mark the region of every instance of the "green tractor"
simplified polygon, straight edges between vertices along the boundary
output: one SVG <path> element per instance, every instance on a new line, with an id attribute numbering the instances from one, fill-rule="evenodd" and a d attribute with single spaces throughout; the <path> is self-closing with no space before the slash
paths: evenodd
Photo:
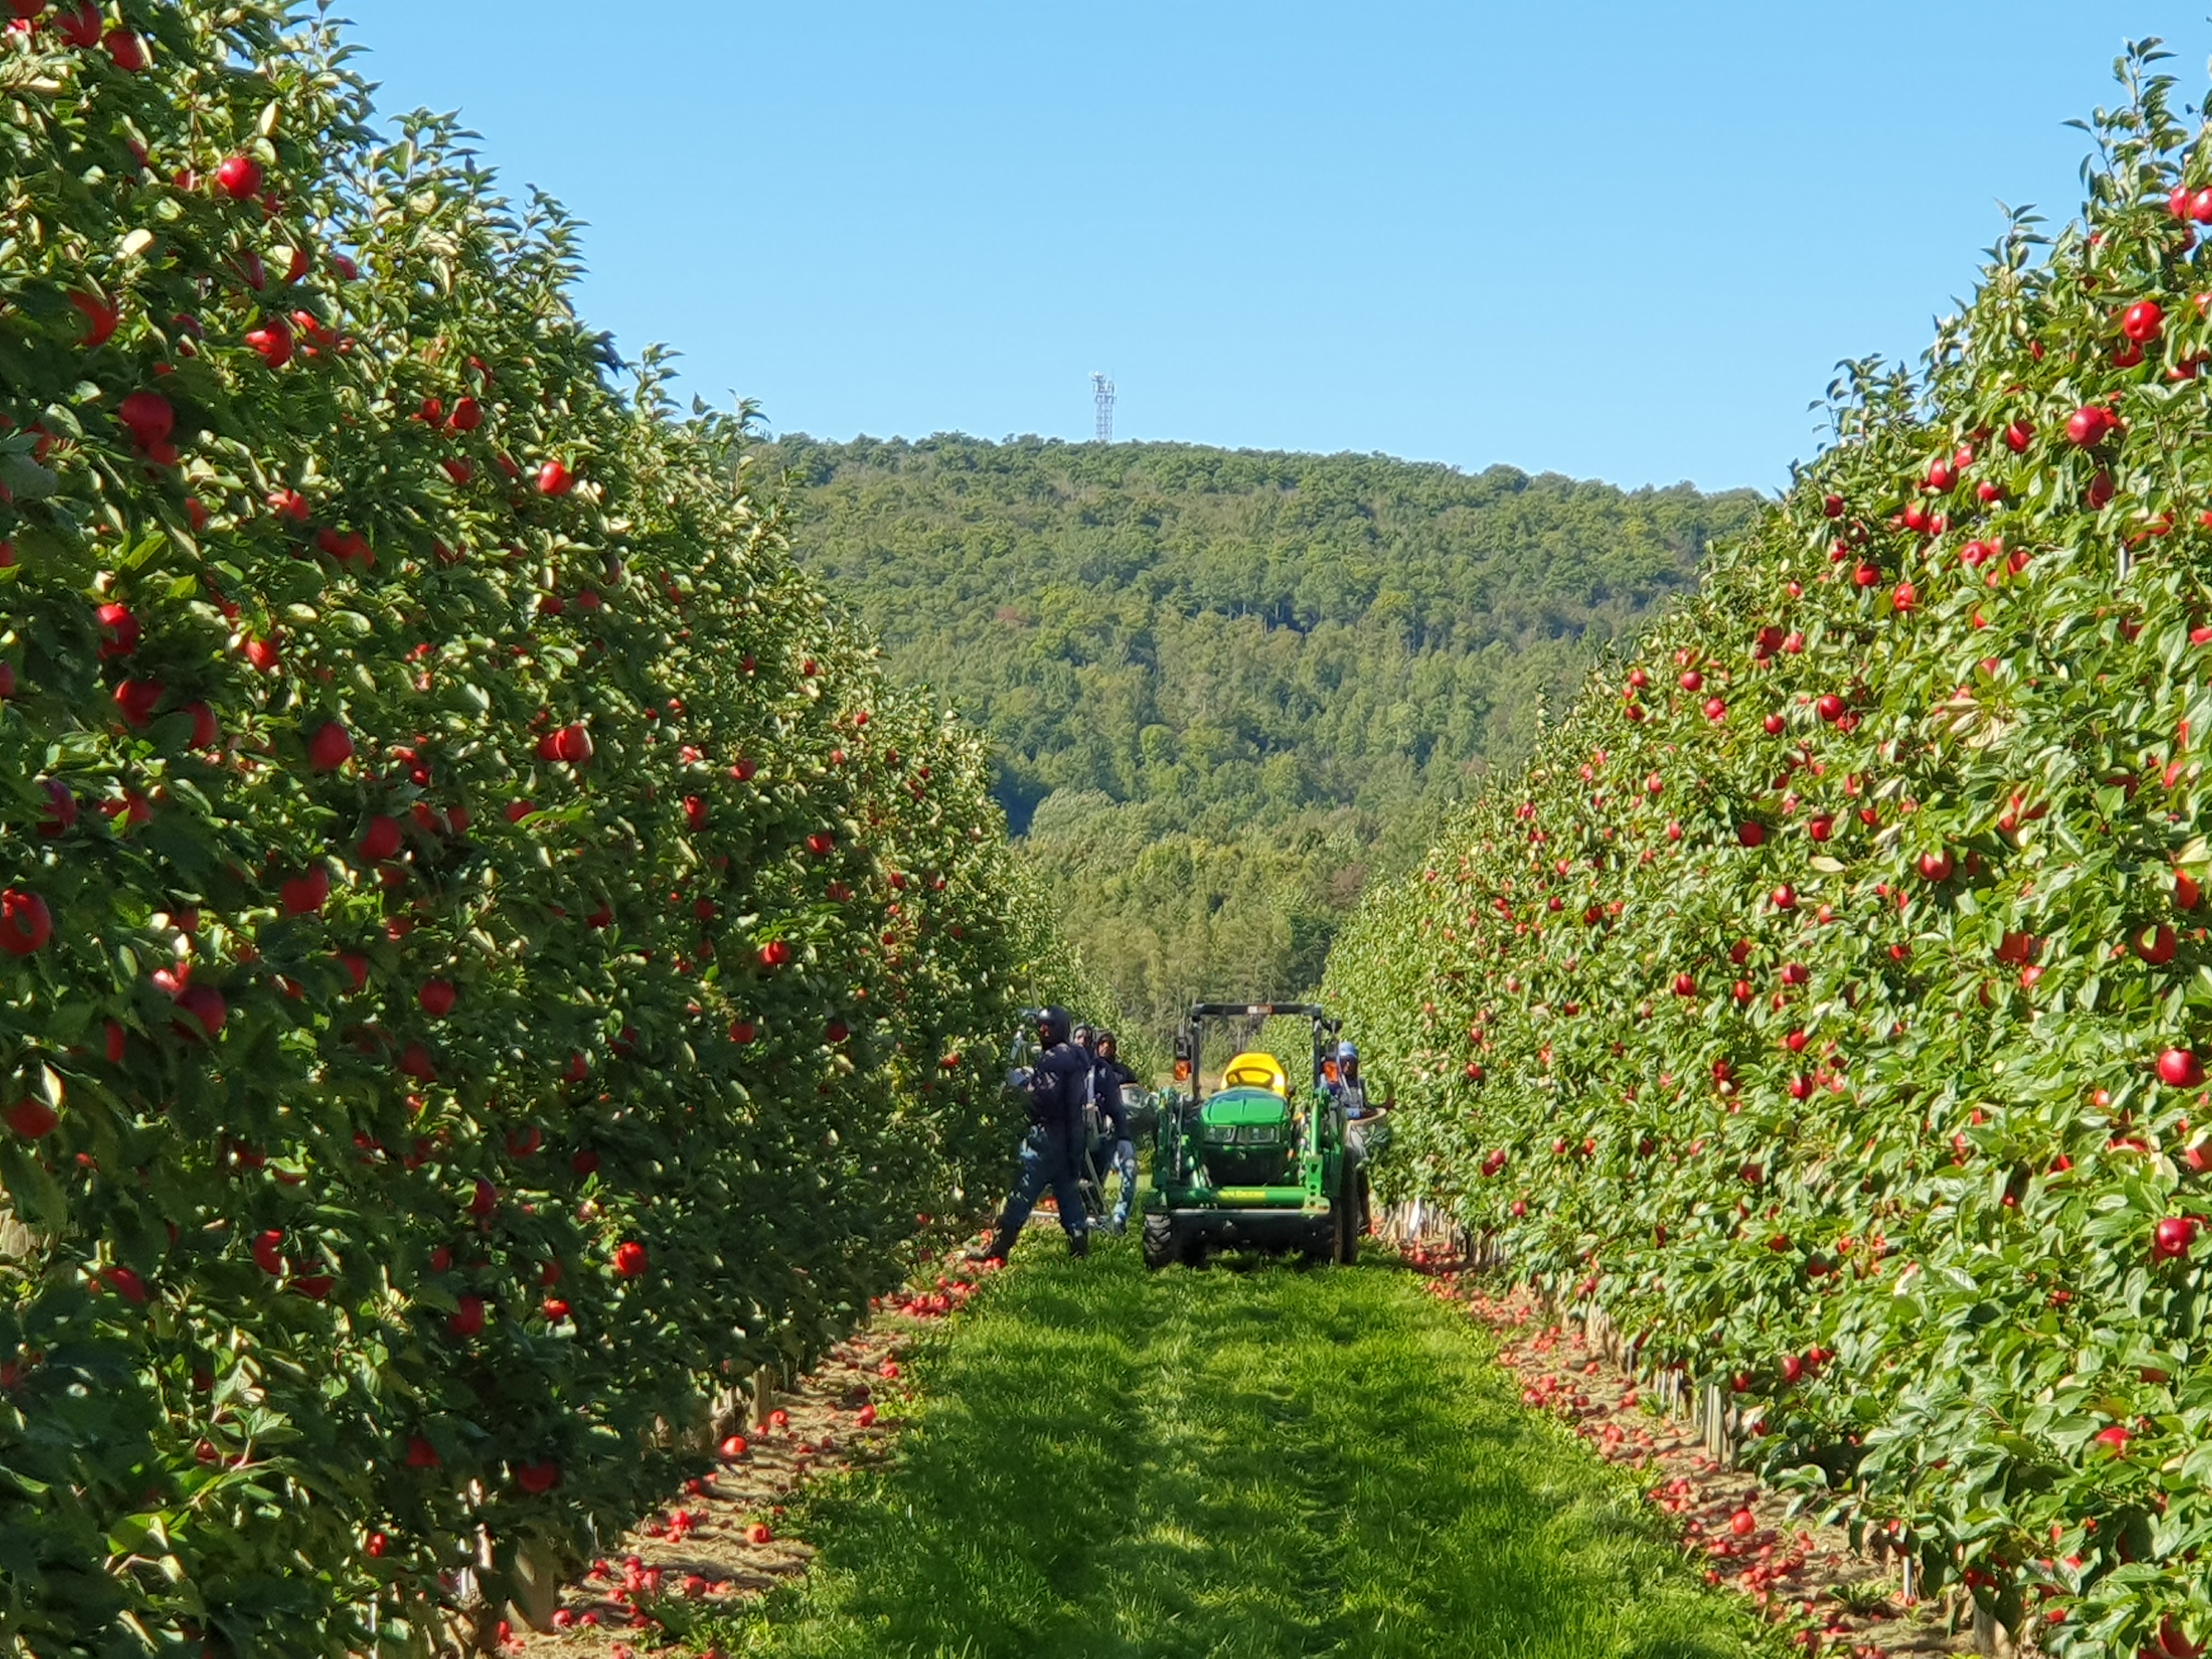
<path id="1" fill-rule="evenodd" d="M 1194 1004 L 1175 1045 L 1176 1088 L 1163 1097 L 1155 1131 L 1152 1178 L 1144 1198 L 1143 1253 L 1147 1267 L 1202 1264 L 1212 1248 L 1297 1253 L 1310 1261 L 1352 1262 L 1365 1228 L 1367 1151 L 1381 1149 L 1370 1119 L 1354 1130 L 1325 1084 L 1339 1025 L 1315 1004 Z M 1221 1088 L 1206 1093 L 1200 1039 L 1207 1021 L 1250 1022 L 1285 1017 L 1309 1020 L 1311 1027 L 1311 1072 L 1295 1089 L 1273 1054 L 1240 1051 L 1224 1068 Z"/>

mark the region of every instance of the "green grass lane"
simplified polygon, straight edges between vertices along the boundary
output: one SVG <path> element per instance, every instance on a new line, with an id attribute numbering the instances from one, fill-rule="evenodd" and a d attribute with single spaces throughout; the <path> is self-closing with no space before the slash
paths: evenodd
<path id="1" fill-rule="evenodd" d="M 970 1659 L 1041 1656 L 1496 1656 L 1499 1659 L 1705 1659 L 1778 1652 L 1741 1604 L 1706 1589 L 1642 1510 L 1632 1486 L 1554 1424 L 1523 1411 L 1487 1361 L 1490 1339 L 1387 1261 L 1334 1272 L 1275 1265 L 1146 1274 L 1133 1243 L 1104 1242 L 1087 1263 L 1066 1260 L 1056 1234 L 1032 1239 L 969 1312 L 912 1356 L 925 1401 L 891 1462 L 814 1498 L 805 1527 L 823 1553 L 813 1574 L 772 1599 L 761 1617 L 695 1635 L 730 1652 L 793 1659 L 865 1655 Z"/>

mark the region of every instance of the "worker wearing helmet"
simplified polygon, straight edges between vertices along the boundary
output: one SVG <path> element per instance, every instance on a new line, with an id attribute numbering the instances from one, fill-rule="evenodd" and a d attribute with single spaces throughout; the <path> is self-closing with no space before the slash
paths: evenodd
<path id="1" fill-rule="evenodd" d="M 1348 1040 L 1339 1042 L 1335 1055 L 1335 1078 L 1329 1085 L 1329 1091 L 1345 1109 L 1348 1118 L 1355 1120 L 1366 1116 L 1370 1110 L 1364 1083 L 1361 1076 L 1358 1054 L 1354 1044 Z"/>
<path id="2" fill-rule="evenodd" d="M 1336 1077 L 1328 1084 L 1328 1091 L 1346 1114 L 1345 1145 L 1358 1194 L 1354 1232 L 1363 1237 L 1372 1231 L 1370 1181 L 1365 1168 L 1371 1153 L 1387 1144 L 1389 1131 L 1386 1115 L 1370 1104 L 1356 1046 L 1347 1040 L 1339 1042 L 1334 1055 Z M 1370 1147 L 1370 1137 L 1382 1137 Z"/>
<path id="3" fill-rule="evenodd" d="M 970 1260 L 1005 1260 L 1034 1206 L 1048 1188 L 1054 1193 L 1060 1223 L 1067 1236 L 1071 1254 L 1079 1257 L 1088 1254 L 1087 1215 L 1079 1179 L 1078 1158 L 1083 1134 L 1082 1112 L 1093 1060 L 1070 1040 L 1069 1015 L 1055 1006 L 1039 1012 L 1036 1030 L 1039 1052 L 1030 1066 L 1016 1072 L 1008 1082 L 1027 1103 L 1030 1127 L 1022 1146 L 1018 1176 L 988 1244 L 971 1254 Z"/>

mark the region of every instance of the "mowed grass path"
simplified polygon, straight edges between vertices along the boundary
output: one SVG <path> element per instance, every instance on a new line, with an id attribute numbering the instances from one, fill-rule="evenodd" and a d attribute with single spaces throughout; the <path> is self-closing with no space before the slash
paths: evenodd
<path id="1" fill-rule="evenodd" d="M 1504 1659 L 1712 1659 L 1775 1652 L 1741 1605 L 1708 1589 L 1663 1538 L 1624 1475 L 1602 1465 L 1559 1426 L 1522 1410 L 1488 1358 L 1488 1338 L 1382 1257 L 1352 1270 L 1227 1265 L 1146 1275 L 1133 1243 L 1104 1240 L 1087 1263 L 1068 1261 L 1057 1232 L 1030 1239 L 972 1310 L 911 1357 L 924 1400 L 892 1462 L 813 1499 L 805 1528 L 823 1554 L 808 1580 L 776 1595 L 762 1619 L 696 1635 L 744 1655 L 985 1659 L 1103 1656 L 1493 1656 Z"/>

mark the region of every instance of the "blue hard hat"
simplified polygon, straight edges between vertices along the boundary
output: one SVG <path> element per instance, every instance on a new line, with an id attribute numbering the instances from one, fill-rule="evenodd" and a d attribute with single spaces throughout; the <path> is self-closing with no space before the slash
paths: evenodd
<path id="1" fill-rule="evenodd" d="M 1358 1058 L 1358 1051 L 1354 1044 L 1349 1041 L 1343 1041 L 1338 1045 L 1337 1056 L 1340 1060 L 1355 1060 Z"/>

